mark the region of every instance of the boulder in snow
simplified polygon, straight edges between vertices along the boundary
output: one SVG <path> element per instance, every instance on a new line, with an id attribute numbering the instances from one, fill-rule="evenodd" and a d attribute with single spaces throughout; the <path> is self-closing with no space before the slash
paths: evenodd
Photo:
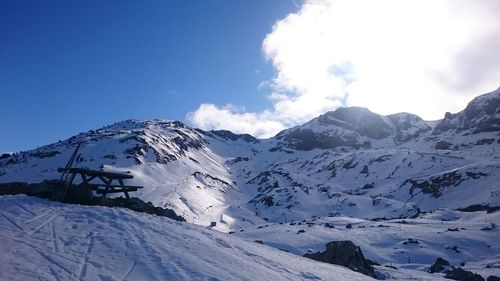
<path id="1" fill-rule="evenodd" d="M 333 241 L 326 244 L 326 250 L 322 252 L 318 252 L 310 254 L 305 254 L 304 257 L 324 262 L 343 266 L 347 267 L 352 270 L 372 277 L 375 277 L 374 269 L 365 258 L 360 248 L 351 241 L 347 240 L 348 241 Z"/>

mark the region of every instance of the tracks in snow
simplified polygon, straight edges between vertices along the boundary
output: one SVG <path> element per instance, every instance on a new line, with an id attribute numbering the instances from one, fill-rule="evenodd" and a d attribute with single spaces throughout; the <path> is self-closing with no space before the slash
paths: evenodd
<path id="1" fill-rule="evenodd" d="M 85 276 L 87 271 L 87 267 L 89 266 L 89 259 L 92 248 L 94 245 L 94 241 L 95 233 L 91 232 L 90 232 L 87 237 L 87 247 L 83 257 L 80 263 L 79 270 L 77 277 L 78 280 L 85 280 Z"/>
<path id="2" fill-rule="evenodd" d="M 22 232 L 24 232 L 24 229 L 13 220 L 6 215 L 2 213 L 0 213 L 1 216 L 5 218 L 8 222 L 14 226 Z"/>
<path id="3" fill-rule="evenodd" d="M 57 218 L 57 214 L 53 213 L 53 215 L 47 219 L 45 220 L 39 225 L 29 233 L 30 238 L 31 237 L 35 234 L 40 230 L 46 226 L 50 223 Z"/>

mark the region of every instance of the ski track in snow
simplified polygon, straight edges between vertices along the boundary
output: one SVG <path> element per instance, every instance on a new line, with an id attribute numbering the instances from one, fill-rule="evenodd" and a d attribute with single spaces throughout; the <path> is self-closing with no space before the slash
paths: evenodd
<path id="1" fill-rule="evenodd" d="M 56 232 L 54 221 L 52 221 L 51 224 L 51 229 L 52 239 L 53 245 L 55 252 L 59 252 L 58 238 Z"/>
<path id="2" fill-rule="evenodd" d="M 49 218 L 46 220 L 42 222 L 29 233 L 30 238 L 31 237 L 43 228 L 49 224 L 58 217 L 57 216 L 55 213 L 54 215 Z"/>
<path id="3" fill-rule="evenodd" d="M 2 213 L 0 213 L 1 216 L 11 224 L 16 227 L 16 228 L 22 232 L 25 230 L 13 220 L 6 215 Z"/>
<path id="4" fill-rule="evenodd" d="M 16 202 L 15 205 L 19 207 L 21 209 L 27 213 L 32 216 L 33 216 L 37 215 L 31 211 L 27 208 L 26 208 L 20 204 Z"/>
<path id="5" fill-rule="evenodd" d="M 134 261 L 124 274 L 122 278 L 119 279 L 119 281 L 125 281 L 127 278 L 131 273 L 136 265 L 136 261 Z"/>
<path id="6" fill-rule="evenodd" d="M 94 233 L 92 232 L 88 234 L 87 239 L 87 247 L 84 253 L 84 255 L 80 263 L 79 270 L 77 277 L 78 280 L 86 280 L 84 279 L 87 269 L 89 265 L 89 261 L 91 250 L 94 244 Z"/>
<path id="7" fill-rule="evenodd" d="M 24 196 L 9 196 L 0 201 L 0 207 L 7 215 L 16 210 L 12 201 L 25 206 L 29 205 L 33 213 L 42 213 L 44 216 L 33 216 L 26 212 L 20 214 L 19 220 L 30 221 L 29 225 L 37 224 L 36 230 L 39 235 L 30 235 L 33 231 L 27 231 L 26 227 L 0 232 L 0 280 L 20 281 L 33 280 L 162 280 L 269 280 L 269 278 L 276 280 L 330 280 L 335 276 L 335 280 L 371 280 L 370 278 L 341 267 L 320 263 L 283 252 L 265 245 L 261 245 L 204 228 L 174 221 L 168 219 L 121 209 L 104 207 L 67 205 Z M 50 205 L 50 212 L 46 211 Z"/>

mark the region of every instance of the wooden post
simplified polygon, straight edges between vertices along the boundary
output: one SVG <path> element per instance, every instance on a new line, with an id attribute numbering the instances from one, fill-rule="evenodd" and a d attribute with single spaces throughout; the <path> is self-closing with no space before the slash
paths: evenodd
<path id="1" fill-rule="evenodd" d="M 110 186 L 112 182 L 112 179 L 103 178 L 106 180 L 104 181 L 106 185 L 105 188 L 105 192 L 103 194 L 103 199 L 105 199 L 108 192 L 109 190 L 110 192 L 111 188 Z"/>
<path id="2" fill-rule="evenodd" d="M 62 196 L 61 198 L 61 202 L 62 200 L 63 202 L 66 195 L 67 191 L 72 184 L 74 180 L 75 176 L 76 178 L 76 173 L 71 173 L 71 175 L 69 181 L 68 181 Z"/>
<path id="3" fill-rule="evenodd" d="M 127 199 L 130 199 L 130 197 L 126 188 L 125 187 L 123 180 L 124 179 L 119 178 L 121 179 L 118 179 L 119 182 L 122 187 L 122 188 Z"/>

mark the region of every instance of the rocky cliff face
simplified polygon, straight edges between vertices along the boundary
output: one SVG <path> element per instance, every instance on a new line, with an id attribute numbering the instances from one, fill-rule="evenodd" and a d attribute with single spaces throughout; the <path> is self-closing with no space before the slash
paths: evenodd
<path id="1" fill-rule="evenodd" d="M 438 124 L 434 130 L 433 134 L 437 134 L 448 131 L 453 131 L 457 133 L 466 132 L 476 134 L 484 132 L 491 132 L 500 131 L 500 88 L 495 91 L 475 98 L 468 104 L 464 111 L 455 114 L 447 113 L 445 114 L 445 118 Z"/>

